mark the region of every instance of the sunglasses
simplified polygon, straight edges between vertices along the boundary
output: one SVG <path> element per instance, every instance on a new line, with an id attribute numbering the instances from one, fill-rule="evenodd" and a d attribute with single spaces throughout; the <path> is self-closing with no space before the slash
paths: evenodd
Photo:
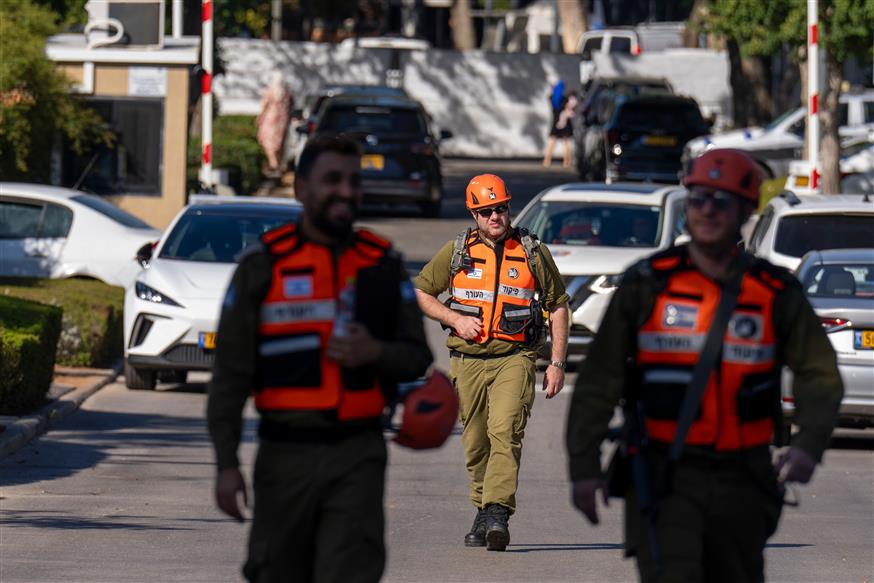
<path id="1" fill-rule="evenodd" d="M 687 202 L 688 206 L 697 210 L 704 209 L 709 202 L 715 210 L 722 211 L 728 210 L 731 207 L 734 196 L 727 192 L 717 190 L 708 192 L 694 191 L 690 192 L 687 198 Z"/>
<path id="2" fill-rule="evenodd" d="M 509 212 L 509 205 L 505 204 L 497 206 L 483 209 L 479 209 L 475 211 L 480 217 L 487 218 L 491 217 L 493 213 L 502 214 Z"/>

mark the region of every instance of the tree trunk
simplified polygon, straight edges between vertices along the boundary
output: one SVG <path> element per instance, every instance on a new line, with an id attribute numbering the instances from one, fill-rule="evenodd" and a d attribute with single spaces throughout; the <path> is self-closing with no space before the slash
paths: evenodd
<path id="1" fill-rule="evenodd" d="M 773 101 L 770 89 L 771 85 L 770 56 L 742 57 L 741 62 L 742 71 L 749 84 L 751 101 L 751 119 L 752 125 L 763 125 L 773 119 Z"/>
<path id="2" fill-rule="evenodd" d="M 733 118 L 735 127 L 744 127 L 750 125 L 750 119 L 749 104 L 751 100 L 749 93 L 749 85 L 743 73 L 741 65 L 741 59 L 739 47 L 736 41 L 732 39 L 727 39 L 727 47 L 730 63 L 730 83 L 732 91 L 732 102 Z"/>
<path id="3" fill-rule="evenodd" d="M 572 54 L 576 52 L 579 41 L 581 37 L 588 29 L 586 6 L 585 0 L 560 0 L 558 3 L 562 34 L 563 53 Z"/>
<path id="4" fill-rule="evenodd" d="M 840 166 L 839 115 L 839 99 L 841 91 L 842 77 L 842 65 L 829 53 L 827 57 L 828 63 L 826 94 L 822 95 L 820 111 L 821 142 L 820 149 L 820 162 L 822 178 L 822 193 L 827 194 L 835 194 L 840 193 Z"/>
<path id="5" fill-rule="evenodd" d="M 474 49 L 476 43 L 472 17 L 470 13 L 470 5 L 469 0 L 455 0 L 451 12 L 451 23 L 454 45 L 457 50 L 467 50 Z"/>

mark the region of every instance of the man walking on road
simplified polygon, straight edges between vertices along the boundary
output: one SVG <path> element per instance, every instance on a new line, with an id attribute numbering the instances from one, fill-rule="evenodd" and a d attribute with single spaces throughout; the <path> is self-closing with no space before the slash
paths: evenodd
<path id="1" fill-rule="evenodd" d="M 543 310 L 548 311 L 552 345 L 552 361 L 545 373 L 544 388 L 549 399 L 563 388 L 568 326 L 567 296 L 562 280 L 547 248 L 526 232 L 511 228 L 509 215 L 511 195 L 499 177 L 487 174 L 472 178 L 466 190 L 466 204 L 478 228 L 469 230 L 446 244 L 422 270 L 414 282 L 422 312 L 452 330 L 447 341 L 451 357 L 450 376 L 459 394 L 463 444 L 470 483 L 470 498 L 477 511 L 473 526 L 465 538 L 465 546 L 486 546 L 490 550 L 504 551 L 509 542 L 508 518 L 516 509 L 515 498 L 524 431 L 534 399 L 535 361 L 544 328 Z M 448 290 L 451 295 L 446 306 L 436 297 Z"/>
<path id="2" fill-rule="evenodd" d="M 252 390 L 261 419 L 259 429 L 260 444 L 254 470 L 254 515 L 244 576 L 251 582 L 320 581 L 377 582 L 385 564 L 383 499 L 386 450 L 380 420 L 394 381 L 411 381 L 424 374 L 432 361 L 414 291 L 400 257 L 386 240 L 353 226 L 361 200 L 360 152 L 356 143 L 344 137 L 317 137 L 307 144 L 297 168 L 295 191 L 304 208 L 300 221 L 263 234 L 262 243 L 242 258 L 225 297 L 217 338 L 217 350 L 207 409 L 209 431 L 215 446 L 218 469 L 215 494 L 220 510 L 242 521 L 238 497 L 247 495 L 237 456 L 244 403 Z"/>
<path id="3" fill-rule="evenodd" d="M 599 522 L 595 499 L 600 489 L 608 500 L 600 463 L 600 447 L 616 405 L 622 402 L 626 421 L 623 449 L 627 471 L 619 462 L 609 480 L 610 495 L 625 497 L 625 556 L 636 556 L 642 582 L 758 582 L 764 580 L 764 547 L 777 528 L 787 482 L 808 483 L 829 441 L 843 391 L 832 348 L 798 281 L 787 271 L 738 250 L 739 230 L 758 203 L 761 173 L 755 161 L 737 150 L 711 150 L 694 161 L 683 183 L 689 190 L 686 209 L 691 244 L 667 249 L 629 268 L 606 313 L 578 377 L 566 426 L 574 504 L 594 525 Z M 794 372 L 795 422 L 801 428 L 774 468 L 769 446 L 775 431 L 781 430 L 780 379 L 783 364 Z"/>

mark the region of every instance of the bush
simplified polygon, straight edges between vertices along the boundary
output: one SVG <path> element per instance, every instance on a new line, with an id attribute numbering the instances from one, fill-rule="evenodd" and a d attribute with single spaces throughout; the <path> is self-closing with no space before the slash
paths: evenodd
<path id="1" fill-rule="evenodd" d="M 62 312 L 60 308 L 17 298 L 0 295 L 0 414 L 15 414 L 30 410 L 42 403 L 51 383 L 55 361 L 56 348 L 61 331 Z"/>
<path id="2" fill-rule="evenodd" d="M 264 158 L 263 150 L 257 141 L 257 129 L 254 116 L 222 116 L 215 119 L 213 129 L 213 168 L 221 168 L 229 170 L 231 186 L 241 195 L 252 195 L 260 185 L 262 180 L 261 169 Z M 201 164 L 201 137 L 193 137 L 189 140 L 188 155 L 188 178 L 189 190 L 197 191 L 199 169 Z"/>
<path id="3" fill-rule="evenodd" d="M 62 328 L 56 351 L 57 364 L 73 366 L 107 367 L 123 354 L 123 302 L 124 290 L 95 280 L 85 279 L 69 279 L 61 280 L 0 278 L 0 296 L 15 296 L 63 308 Z"/>
<path id="4" fill-rule="evenodd" d="M 765 180 L 762 184 L 760 190 L 760 200 L 757 212 L 761 213 L 765 208 L 770 200 L 781 192 L 783 191 L 787 178 L 786 176 Z"/>

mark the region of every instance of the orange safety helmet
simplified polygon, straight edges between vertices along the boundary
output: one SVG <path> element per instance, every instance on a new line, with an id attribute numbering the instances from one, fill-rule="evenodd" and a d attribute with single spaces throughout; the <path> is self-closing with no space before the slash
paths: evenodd
<path id="1" fill-rule="evenodd" d="M 491 174 L 482 174 L 471 179 L 466 189 L 466 205 L 469 210 L 487 207 L 509 202 L 512 197 L 503 180 L 498 176 Z"/>
<path id="2" fill-rule="evenodd" d="M 420 386 L 410 391 L 403 402 L 404 408 L 400 429 L 394 441 L 400 445 L 414 449 L 429 449 L 441 447 L 453 430 L 458 416 L 459 406 L 458 398 L 451 382 L 447 376 L 436 369 Z"/>
<path id="3" fill-rule="evenodd" d="M 745 199 L 755 205 L 759 204 L 759 191 L 764 178 L 764 173 L 758 163 L 743 151 L 732 149 L 711 149 L 692 161 L 683 179 L 683 183 L 687 188 L 698 185 L 729 192 Z"/>

